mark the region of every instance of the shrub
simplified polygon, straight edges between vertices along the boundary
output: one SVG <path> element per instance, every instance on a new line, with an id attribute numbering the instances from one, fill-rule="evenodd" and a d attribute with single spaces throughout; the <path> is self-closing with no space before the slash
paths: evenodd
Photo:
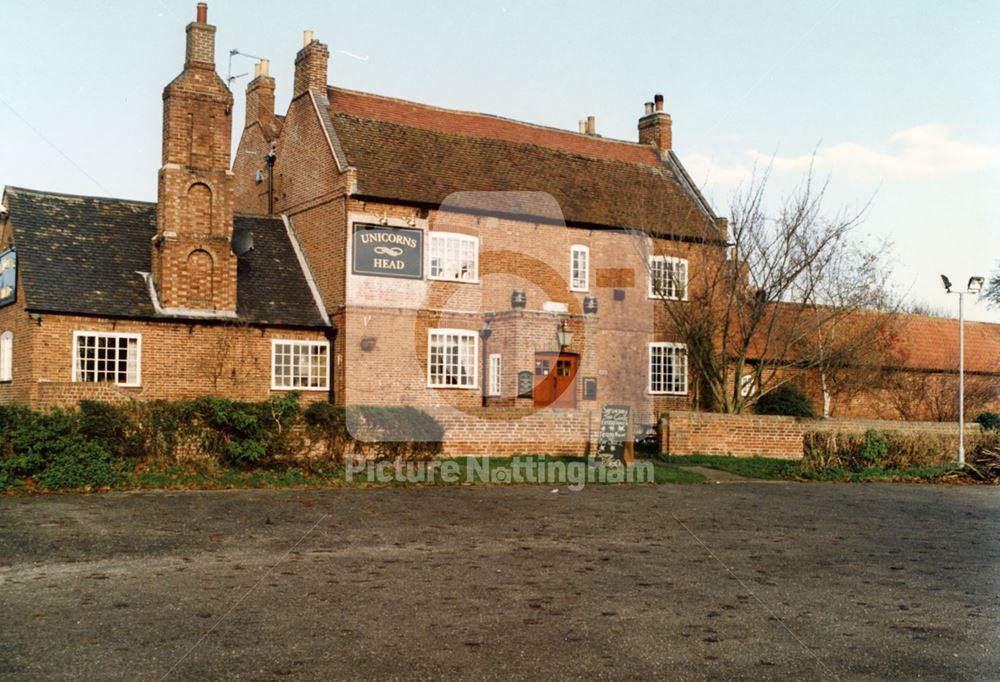
<path id="1" fill-rule="evenodd" d="M 857 454 L 858 458 L 868 463 L 877 465 L 885 459 L 888 453 L 888 443 L 885 436 L 875 429 L 870 429 L 865 432 Z"/>
<path id="2" fill-rule="evenodd" d="M 5 407 L 0 420 L 0 482 L 5 487 L 17 479 L 30 477 L 43 489 L 58 489 L 105 486 L 113 483 L 117 474 L 117 470 L 108 451 L 97 442 L 90 439 L 82 432 L 80 412 L 55 409 L 47 413 L 35 413 L 23 407 Z"/>
<path id="3" fill-rule="evenodd" d="M 804 437 L 804 457 L 802 463 L 803 471 L 822 471 L 830 469 L 839 469 L 851 472 L 858 472 L 874 467 L 891 470 L 915 469 L 951 463 L 956 460 L 958 435 L 869 430 L 863 434 L 816 431 L 806 433 Z M 993 434 L 966 434 L 967 447 L 971 450 L 981 445 L 1000 442 L 1000 437 Z"/>
<path id="4" fill-rule="evenodd" d="M 802 418 L 816 418 L 816 414 L 813 404 L 801 389 L 791 384 L 784 384 L 761 396 L 755 404 L 755 413 L 763 415 L 791 416 Z"/>
<path id="5" fill-rule="evenodd" d="M 337 406 L 325 401 L 311 404 L 303 413 L 307 436 L 312 443 L 321 444 L 322 459 L 337 463 L 341 463 L 349 449 L 353 449 L 353 440 L 347 428 L 346 411 L 343 406 Z"/>
<path id="6" fill-rule="evenodd" d="M 192 404 L 193 412 L 200 433 L 201 443 L 205 450 L 220 457 L 223 462 L 239 466 L 259 464 L 268 457 L 274 458 L 288 454 L 293 448 L 294 440 L 292 430 L 300 415 L 299 393 L 293 392 L 284 396 L 271 398 L 260 403 L 240 402 L 207 396 L 195 399 Z"/>
<path id="7" fill-rule="evenodd" d="M 982 412 L 976 417 L 974 421 L 979 424 L 984 431 L 1000 432 L 1000 414 L 992 412 Z"/>

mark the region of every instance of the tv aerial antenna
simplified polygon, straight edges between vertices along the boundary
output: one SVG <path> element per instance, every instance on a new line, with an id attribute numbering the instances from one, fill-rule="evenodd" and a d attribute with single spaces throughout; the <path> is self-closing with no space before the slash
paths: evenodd
<path id="1" fill-rule="evenodd" d="M 228 70 L 226 81 L 227 88 L 231 90 L 231 84 L 237 79 L 249 75 L 249 72 L 233 75 L 232 69 L 233 59 L 236 56 L 251 58 L 260 61 L 264 58 L 253 55 L 248 53 L 242 52 L 237 49 L 232 49 L 229 51 Z"/>

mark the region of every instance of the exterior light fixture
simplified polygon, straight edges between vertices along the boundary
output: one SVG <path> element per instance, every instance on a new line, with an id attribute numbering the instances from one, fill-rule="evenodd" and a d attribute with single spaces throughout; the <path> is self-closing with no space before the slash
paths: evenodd
<path id="1" fill-rule="evenodd" d="M 488 340 L 491 336 L 493 332 L 491 328 L 491 324 L 490 321 L 486 321 L 484 327 L 479 330 L 479 336 L 484 342 Z"/>
<path id="2" fill-rule="evenodd" d="M 583 303 L 583 310 L 585 314 L 597 314 L 598 310 L 598 302 L 596 296 L 585 296 Z"/>
<path id="3" fill-rule="evenodd" d="M 985 280 L 980 276 L 974 276 L 969 278 L 966 291 L 952 291 L 952 284 L 949 278 L 942 274 L 941 279 L 947 294 L 957 294 L 959 298 L 959 434 L 958 461 L 959 465 L 964 465 L 965 461 L 964 436 L 964 310 L 963 301 L 965 293 L 977 294 L 981 291 Z"/>
<path id="4" fill-rule="evenodd" d="M 559 344 L 560 348 L 564 348 L 568 346 L 572 343 L 573 333 L 570 329 L 566 320 L 564 320 L 557 326 L 556 337 L 557 341 Z"/>
<path id="5" fill-rule="evenodd" d="M 522 309 L 526 307 L 526 293 L 522 290 L 514 290 L 511 294 L 511 307 L 515 309 L 520 308 Z"/>

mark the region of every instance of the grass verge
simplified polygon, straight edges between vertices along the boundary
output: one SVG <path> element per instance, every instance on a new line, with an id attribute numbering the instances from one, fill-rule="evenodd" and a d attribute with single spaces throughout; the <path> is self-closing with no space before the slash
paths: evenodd
<path id="1" fill-rule="evenodd" d="M 763 457 L 738 457 L 710 455 L 665 456 L 666 463 L 681 466 L 699 466 L 723 471 L 753 479 L 768 480 L 796 480 L 849 482 L 860 481 L 935 481 L 947 477 L 954 477 L 960 470 L 956 464 L 949 464 L 901 469 L 868 468 L 857 472 L 848 471 L 841 469 L 829 469 L 817 471 L 803 471 L 800 460 L 791 460 Z"/>
<path id="2" fill-rule="evenodd" d="M 559 486 L 599 485 L 621 483 L 646 484 L 703 483 L 706 479 L 702 475 L 659 460 L 643 459 L 624 477 L 602 476 L 599 470 L 588 466 L 586 458 L 536 455 L 516 457 L 466 457 L 438 459 L 424 463 L 410 463 L 397 468 L 390 463 L 375 463 L 351 472 L 341 466 L 327 469 L 269 468 L 239 469 L 213 463 L 187 464 L 142 464 L 131 470 L 120 470 L 113 485 L 76 489 L 88 492 L 92 491 L 161 489 L 170 490 L 188 489 L 195 490 L 352 487 L 395 485 L 407 486 L 533 484 Z M 43 492 L 30 479 L 14 481 L 8 488 L 10 492 Z"/>
<path id="3" fill-rule="evenodd" d="M 665 456 L 665 461 L 669 464 L 684 466 L 699 466 L 728 472 L 737 475 L 755 479 L 774 480 L 793 480 L 799 477 L 800 462 L 795 460 L 761 457 L 737 457 L 714 455 Z"/>

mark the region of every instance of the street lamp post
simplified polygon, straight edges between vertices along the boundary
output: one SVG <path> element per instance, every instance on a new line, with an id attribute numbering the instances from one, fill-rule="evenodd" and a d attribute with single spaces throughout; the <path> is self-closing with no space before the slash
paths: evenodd
<path id="1" fill-rule="evenodd" d="M 959 295 L 959 431 L 958 462 L 961 467 L 965 462 L 964 435 L 964 293 L 979 294 L 985 281 L 983 277 L 975 276 L 969 278 L 966 291 L 952 291 L 952 284 L 947 276 L 941 274 L 941 278 L 947 293 Z"/>

